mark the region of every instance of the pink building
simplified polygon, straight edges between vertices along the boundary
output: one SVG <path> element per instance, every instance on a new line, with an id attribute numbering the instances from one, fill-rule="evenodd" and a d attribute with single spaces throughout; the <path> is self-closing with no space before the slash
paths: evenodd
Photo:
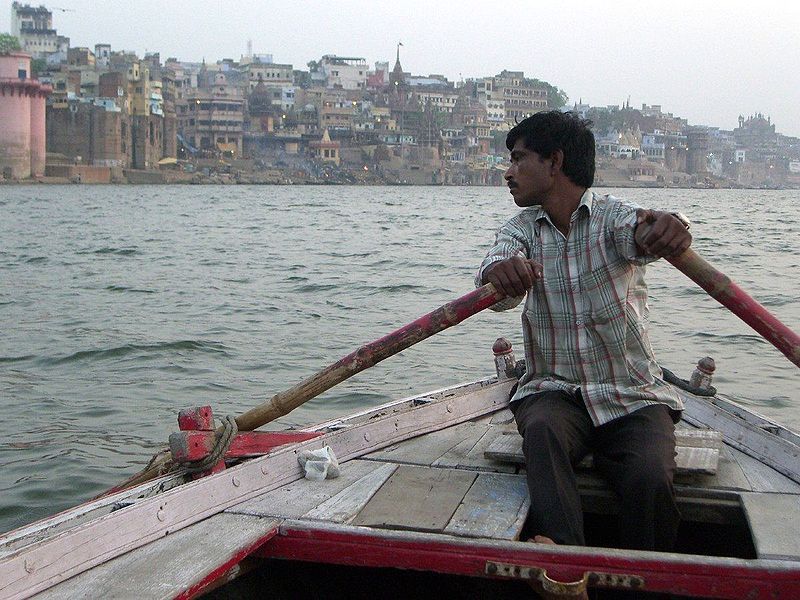
<path id="1" fill-rule="evenodd" d="M 50 87 L 31 79 L 30 67 L 31 55 L 19 52 L 0 54 L 0 177 L 22 179 L 44 175 L 46 151 L 45 144 L 45 105 L 47 95 L 52 91 Z"/>

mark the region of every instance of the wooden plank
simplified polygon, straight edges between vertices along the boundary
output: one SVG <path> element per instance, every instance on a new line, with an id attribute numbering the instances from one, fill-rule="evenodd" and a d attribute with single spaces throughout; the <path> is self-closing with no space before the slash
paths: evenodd
<path id="1" fill-rule="evenodd" d="M 695 397 L 677 390 L 684 401 L 685 407 L 682 418 L 691 424 L 720 431 L 724 435 L 725 443 L 768 465 L 796 482 L 800 484 L 800 447 L 790 435 L 788 440 L 768 432 L 738 415 L 715 404 L 708 399 Z M 747 415 L 747 409 L 739 407 L 738 414 Z"/>
<path id="2" fill-rule="evenodd" d="M 720 451 L 719 460 L 717 467 L 717 471 L 715 475 L 690 474 L 681 477 L 681 481 L 702 488 L 706 488 L 728 490 L 737 490 L 752 491 L 752 486 L 743 471 L 740 465 L 734 456 L 738 451 L 727 446 L 724 446 Z"/>
<path id="3" fill-rule="evenodd" d="M 696 474 L 715 475 L 717 471 L 720 451 L 715 448 L 678 446 L 676 449 L 676 475 Z"/>
<path id="4" fill-rule="evenodd" d="M 742 504 L 752 535 L 758 558 L 773 559 L 800 560 L 800 538 L 797 526 L 800 521 L 800 496 L 787 494 L 765 493 L 742 493 L 741 498 Z"/>
<path id="5" fill-rule="evenodd" d="M 740 466 L 745 476 L 750 483 L 754 492 L 771 492 L 800 494 L 800 485 L 759 460 L 745 453 L 734 450 L 732 454 Z"/>
<path id="6" fill-rule="evenodd" d="M 522 452 L 522 437 L 518 434 L 511 432 L 499 436 L 489 444 L 485 452 L 486 458 L 493 460 L 504 462 L 510 462 L 518 464 L 525 464 L 524 456 Z"/>
<path id="7" fill-rule="evenodd" d="M 710 448 L 719 450 L 723 445 L 723 437 L 721 432 L 709 429 L 683 428 L 676 428 L 675 432 L 676 440 L 676 446 L 681 447 Z"/>
<path id="8" fill-rule="evenodd" d="M 461 536 L 511 540 L 518 539 L 527 515 L 529 504 L 529 499 L 525 476 L 488 473 L 484 473 L 479 475 L 443 532 L 448 534 Z"/>
<path id="9" fill-rule="evenodd" d="M 470 487 L 477 477 L 476 473 L 444 469 L 403 465 L 398 468 L 393 475 L 372 498 L 352 521 L 353 525 L 395 529 L 406 529 L 433 532 L 441 532 L 453 515 Z"/>
<path id="10" fill-rule="evenodd" d="M 341 492 L 383 466 L 384 463 L 354 459 L 340 465 L 341 477 L 319 481 L 315 481 L 302 478 L 268 492 L 250 500 L 227 509 L 228 513 L 289 518 L 298 518 L 334 497 Z"/>
<path id="11" fill-rule="evenodd" d="M 490 423 L 494 424 L 501 424 L 514 423 L 514 416 L 510 409 L 506 408 L 505 409 L 498 411 L 492 415 Z"/>
<path id="12" fill-rule="evenodd" d="M 388 409 L 376 418 L 343 430 L 331 432 L 312 440 L 279 449 L 269 455 L 248 461 L 219 473 L 184 485 L 109 514 L 56 536 L 33 544 L 0 559 L 0 597 L 19 598 L 29 596 L 110 559 L 191 525 L 228 508 L 302 477 L 302 471 L 297 461 L 297 452 L 331 446 L 340 461 L 344 462 L 403 439 L 466 421 L 506 405 L 509 382 L 495 385 L 483 385 L 453 402 L 449 397 L 411 409 L 395 411 Z"/>
<path id="13" fill-rule="evenodd" d="M 339 523 L 349 523 L 362 509 L 398 468 L 396 464 L 386 463 L 380 465 L 374 470 L 315 508 L 307 512 L 302 518 L 321 520 Z"/>
<path id="14" fill-rule="evenodd" d="M 676 474 L 682 475 L 691 474 L 703 474 L 712 475 L 716 473 L 720 450 L 707 446 L 715 443 L 715 438 L 711 436 L 681 437 L 691 443 L 702 444 L 698 447 L 676 446 Z M 524 464 L 525 462 L 522 450 L 522 439 L 520 435 L 512 433 L 500 436 L 490 444 L 485 453 L 486 458 L 494 460 L 512 462 L 518 464 Z M 587 469 L 592 467 L 591 457 L 585 457 L 578 467 Z"/>
<path id="15" fill-rule="evenodd" d="M 457 445 L 464 442 L 474 444 L 489 428 L 489 424 L 478 424 L 471 422 L 467 422 L 410 439 L 369 454 L 363 457 L 370 460 L 389 461 L 396 463 L 428 466 Z"/>
<path id="16" fill-rule="evenodd" d="M 500 462 L 490 459 L 485 456 L 486 449 L 501 435 L 514 425 L 504 425 L 490 426 L 478 440 L 466 439 L 449 450 L 433 462 L 432 466 L 495 472 L 516 473 L 518 469 L 516 465 Z"/>
<path id="17" fill-rule="evenodd" d="M 230 569 L 271 535 L 276 533 L 281 520 L 239 515 L 219 514 L 145 546 L 123 555 L 68 580 L 36 596 L 40 600 L 58 600 L 66 598 L 83 598 L 128 599 L 134 598 L 165 599 L 172 598 L 200 583 L 207 577 L 224 566 L 223 571 Z"/>
<path id="18" fill-rule="evenodd" d="M 151 497 L 185 483 L 182 475 L 170 474 L 128 489 L 93 500 L 45 519 L 40 520 L 4 534 L 0 538 L 0 559 L 24 547 L 43 540 L 88 522 L 113 511 L 116 507 L 134 503 L 144 498 Z"/>

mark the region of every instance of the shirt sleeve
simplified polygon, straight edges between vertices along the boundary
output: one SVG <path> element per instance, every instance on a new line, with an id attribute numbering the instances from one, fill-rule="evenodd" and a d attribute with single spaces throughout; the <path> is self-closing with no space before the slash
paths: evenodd
<path id="1" fill-rule="evenodd" d="M 488 266 L 496 262 L 516 256 L 524 258 L 529 256 L 529 245 L 523 232 L 517 227 L 513 225 L 513 221 L 508 221 L 498 232 L 494 243 L 480 265 L 475 278 L 475 284 L 477 288 L 483 285 L 483 275 Z M 504 311 L 515 307 L 522 302 L 524 296 L 506 298 L 490 307 L 493 311 Z"/>
<path id="2" fill-rule="evenodd" d="M 646 265 L 658 259 L 658 257 L 639 253 L 639 249 L 635 240 L 635 233 L 637 225 L 637 212 L 641 207 L 632 202 L 621 200 L 617 200 L 616 210 L 614 212 L 613 222 L 614 238 L 617 250 L 625 259 L 634 264 L 639 265 Z"/>

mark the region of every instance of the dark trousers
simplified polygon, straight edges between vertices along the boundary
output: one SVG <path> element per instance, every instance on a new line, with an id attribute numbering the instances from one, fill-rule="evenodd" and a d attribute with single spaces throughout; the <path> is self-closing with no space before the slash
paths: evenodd
<path id="1" fill-rule="evenodd" d="M 574 468 L 588 452 L 594 453 L 594 464 L 620 498 L 619 528 L 621 548 L 668 551 L 673 548 L 680 517 L 675 501 L 673 479 L 676 467 L 674 426 L 670 411 L 665 405 L 648 406 L 598 427 L 594 427 L 578 390 L 576 394 L 559 391 L 538 392 L 511 405 L 523 443 L 531 505 L 528 528 L 532 535 L 545 535 L 560 544 L 585 545 L 582 508 Z"/>

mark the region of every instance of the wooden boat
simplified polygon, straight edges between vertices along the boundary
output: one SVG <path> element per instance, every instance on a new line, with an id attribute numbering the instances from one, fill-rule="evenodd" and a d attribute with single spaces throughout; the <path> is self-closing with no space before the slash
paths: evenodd
<path id="1" fill-rule="evenodd" d="M 522 542 L 528 505 L 525 479 L 519 464 L 520 442 L 506 401 L 515 378 L 502 366 L 496 376 L 407 398 L 298 431 L 262 434 L 259 444 L 275 446 L 268 452 L 193 481 L 182 471 L 104 497 L 0 537 L 0 598 L 141 598 L 246 597 L 266 593 L 275 598 L 396 597 L 533 597 L 525 580 L 543 581 L 556 597 L 571 597 L 586 585 L 596 597 L 616 598 L 624 590 L 668 592 L 682 598 L 800 598 L 800 436 L 720 395 L 703 396 L 681 391 L 687 407 L 678 428 L 680 472 L 676 482 L 682 520 L 677 553 L 614 550 L 613 525 L 618 501 L 590 466 L 579 473 L 589 547 L 553 546 Z M 341 476 L 319 481 L 306 479 L 297 457 L 302 451 L 329 446 L 338 458 Z M 186 430 L 184 440 L 204 433 Z"/>
<path id="2" fill-rule="evenodd" d="M 519 462 L 521 442 L 506 404 L 517 373 L 510 348 L 495 344 L 496 376 L 396 401 L 299 431 L 277 432 L 252 431 L 365 368 L 496 303 L 501 298 L 489 283 L 361 349 L 215 431 L 211 409 L 205 406 L 179 415 L 180 432 L 171 437 L 171 460 L 201 459 L 195 476 L 182 469 L 133 485 L 0 537 L 0 598 L 142 598 L 245 597 L 267 593 L 275 598 L 357 597 L 530 597 L 532 580 L 554 597 L 581 597 L 588 587 L 598 597 L 616 598 L 627 592 L 665 592 L 681 597 L 747 599 L 800 598 L 800 436 L 724 397 L 693 388 L 681 392 L 686 406 L 679 429 L 677 493 L 683 521 L 675 554 L 614 549 L 616 498 L 591 468 L 579 474 L 588 547 L 542 545 L 526 542 L 527 489 Z M 690 249 L 670 261 L 800 366 L 800 338 Z M 341 476 L 318 481 L 306 479 L 298 458 L 327 447 L 338 457 Z"/>

